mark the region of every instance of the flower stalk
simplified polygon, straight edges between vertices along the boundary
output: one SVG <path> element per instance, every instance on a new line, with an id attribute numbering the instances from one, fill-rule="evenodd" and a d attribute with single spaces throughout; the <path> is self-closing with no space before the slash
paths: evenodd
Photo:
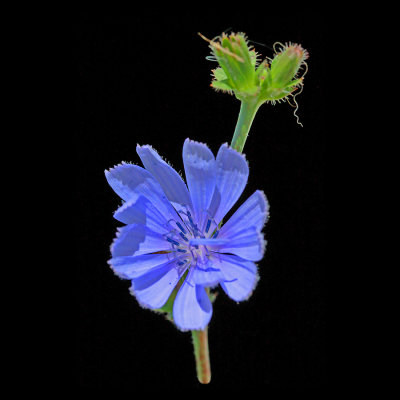
<path id="1" fill-rule="evenodd" d="M 257 111 L 261 104 L 255 99 L 248 100 L 242 100 L 238 120 L 235 129 L 233 137 L 231 143 L 231 147 L 241 153 L 242 152 L 249 132 L 253 121 Z"/>
<path id="2" fill-rule="evenodd" d="M 208 341 L 208 326 L 203 331 L 192 330 L 192 336 L 196 366 L 197 377 L 200 383 L 204 384 L 208 384 L 211 380 L 211 371 L 209 354 Z"/>

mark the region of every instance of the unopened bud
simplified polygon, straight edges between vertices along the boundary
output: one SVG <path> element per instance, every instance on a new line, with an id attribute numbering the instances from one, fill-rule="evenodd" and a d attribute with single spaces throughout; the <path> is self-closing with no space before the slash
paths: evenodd
<path id="1" fill-rule="evenodd" d="M 220 37 L 218 42 L 210 40 L 199 34 L 202 38 L 209 42 L 213 57 L 218 61 L 220 67 L 213 71 L 214 75 L 214 79 L 211 85 L 216 89 L 232 92 L 240 96 L 255 95 L 259 89 L 257 83 L 256 75 L 255 71 L 256 55 L 255 51 L 249 48 L 245 35 L 242 33 L 233 33 L 228 36 L 224 34 Z"/>
<path id="2" fill-rule="evenodd" d="M 298 72 L 300 67 L 308 56 L 308 54 L 300 45 L 296 44 L 291 44 L 284 47 L 282 51 L 275 56 L 271 64 L 270 72 L 272 84 L 276 87 L 281 87 L 283 88 L 290 84 L 290 83 L 296 76 Z"/>
<path id="3" fill-rule="evenodd" d="M 306 66 L 305 61 L 308 57 L 308 52 L 300 45 L 289 43 L 282 47 L 280 52 L 276 54 L 271 63 L 271 65 L 261 72 L 260 77 L 262 81 L 261 85 L 260 98 L 263 101 L 269 101 L 273 103 L 280 100 L 285 99 L 295 91 L 299 87 L 303 84 L 304 71 L 302 78 L 297 76 L 301 67 L 304 65 Z"/>
<path id="4" fill-rule="evenodd" d="M 217 41 L 208 39 L 199 34 L 204 39 L 209 42 L 212 53 L 211 59 L 218 62 L 219 67 L 213 70 L 213 80 L 211 85 L 214 89 L 232 93 L 241 101 L 250 102 L 257 107 L 266 102 L 274 103 L 287 100 L 290 95 L 294 97 L 293 92 L 303 85 L 303 80 L 307 67 L 305 61 L 308 57 L 308 53 L 301 45 L 289 43 L 281 46 L 280 50 L 276 53 L 273 59 L 267 58 L 260 63 L 256 51 L 249 47 L 247 39 L 243 33 L 232 34 L 228 35 L 222 34 Z M 302 66 L 306 67 L 300 78 L 298 74 Z"/>

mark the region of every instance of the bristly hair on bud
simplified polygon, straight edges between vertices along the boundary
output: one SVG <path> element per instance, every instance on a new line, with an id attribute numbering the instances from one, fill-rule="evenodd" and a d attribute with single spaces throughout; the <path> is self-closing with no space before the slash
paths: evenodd
<path id="1" fill-rule="evenodd" d="M 285 51 L 291 48 L 292 49 L 301 57 L 301 62 L 303 62 L 307 59 L 308 59 L 309 55 L 308 51 L 305 49 L 299 44 L 293 43 L 291 42 L 283 44 L 280 42 L 275 42 L 273 46 L 273 49 L 275 53 L 275 55 L 281 54 Z M 279 44 L 281 48 L 277 50 L 276 48 Z"/>
<path id="2" fill-rule="evenodd" d="M 288 102 L 291 106 L 295 108 L 294 114 L 299 125 L 304 126 L 299 122 L 299 118 L 296 113 L 298 109 L 298 104 L 295 98 L 297 96 L 303 91 L 303 81 L 309 67 L 305 61 L 309 57 L 309 53 L 300 44 L 292 43 L 291 42 L 283 44 L 279 42 L 275 42 L 273 46 L 275 54 L 274 58 L 271 63 L 271 72 L 275 85 L 278 86 L 285 87 L 289 93 L 281 99 L 272 100 L 266 99 L 275 105 L 275 101 L 280 102 L 280 100 Z M 304 71 L 300 78 L 298 75 L 302 67 L 304 67 Z M 290 97 L 291 96 L 295 105 L 291 104 Z M 294 94 L 294 93 L 299 87 L 301 89 Z M 280 49 L 275 49 L 279 45 Z"/>
<path id="3" fill-rule="evenodd" d="M 199 36 L 208 42 L 210 46 L 212 54 L 212 59 L 219 63 L 219 67 L 213 71 L 213 79 L 211 86 L 215 89 L 230 93 L 234 93 L 238 98 L 245 97 L 251 95 L 255 95 L 258 91 L 255 72 L 255 68 L 257 63 L 257 53 L 249 47 L 248 41 L 244 33 L 232 33 L 228 35 L 224 33 L 220 36 L 211 40 L 208 39 L 199 32 Z"/>
<path id="4" fill-rule="evenodd" d="M 219 62 L 219 67 L 212 71 L 212 80 L 211 85 L 215 90 L 233 94 L 242 101 L 255 103 L 259 106 L 264 103 L 274 104 L 287 101 L 291 105 L 296 108 L 294 112 L 298 123 L 302 126 L 296 114 L 298 107 L 295 97 L 302 92 L 304 77 L 308 68 L 305 61 L 310 54 L 299 44 L 289 42 L 284 44 L 276 42 L 273 47 L 275 53 L 272 59 L 268 57 L 261 61 L 260 56 L 249 43 L 245 33 L 232 33 L 228 35 L 224 33 L 211 40 L 199 33 L 201 37 L 209 43 L 212 55 L 207 58 Z M 299 71 L 305 68 L 300 78 Z M 291 104 L 290 97 L 295 104 Z"/>

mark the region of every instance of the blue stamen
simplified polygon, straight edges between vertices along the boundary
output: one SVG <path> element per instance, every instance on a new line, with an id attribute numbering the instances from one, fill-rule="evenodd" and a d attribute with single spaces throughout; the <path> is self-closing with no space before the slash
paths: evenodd
<path id="1" fill-rule="evenodd" d="M 179 249 L 175 249 L 179 252 L 186 253 L 187 251 L 183 249 L 177 248 Z"/>
<path id="2" fill-rule="evenodd" d="M 185 235 L 181 232 L 179 232 L 180 236 L 186 241 L 188 242 L 188 240 Z"/>
<path id="3" fill-rule="evenodd" d="M 172 239 L 168 237 L 166 238 L 167 240 L 168 241 L 173 244 L 177 246 L 179 246 L 179 243 Z"/>
<path id="4" fill-rule="evenodd" d="M 211 222 L 212 222 L 210 218 L 207 222 L 206 228 L 205 231 L 207 234 L 210 228 Z"/>
<path id="5" fill-rule="evenodd" d="M 178 222 L 176 222 L 176 224 L 180 230 L 181 230 L 183 234 L 186 234 L 187 233 L 180 223 Z"/>
<path id="6" fill-rule="evenodd" d="M 189 225 L 188 225 L 185 220 L 184 223 L 188 230 L 194 235 L 196 235 L 198 231 L 198 229 L 197 225 L 193 221 L 191 213 L 188 210 L 186 213 L 182 211 L 179 211 L 179 212 L 187 217 L 189 222 Z M 182 226 L 177 222 L 176 223 L 178 227 L 180 227 Z M 185 233 L 187 232 L 183 231 L 184 234 L 187 234 Z"/>
<path id="7" fill-rule="evenodd" d="M 191 224 L 191 225 L 195 226 L 195 225 L 191 217 L 191 215 L 189 211 L 188 210 L 187 214 L 189 221 Z"/>
<path id="8" fill-rule="evenodd" d="M 212 238 L 216 238 L 218 235 L 219 231 L 217 230 L 213 236 Z"/>

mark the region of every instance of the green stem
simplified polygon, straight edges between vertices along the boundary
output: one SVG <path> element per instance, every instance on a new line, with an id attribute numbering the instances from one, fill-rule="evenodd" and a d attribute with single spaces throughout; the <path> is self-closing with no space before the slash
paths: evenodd
<path id="1" fill-rule="evenodd" d="M 239 115 L 234 134 L 233 139 L 232 137 L 231 147 L 236 149 L 238 152 L 242 152 L 250 129 L 255 116 L 257 111 L 261 104 L 257 99 L 252 99 L 250 100 L 242 100 Z"/>
<path id="2" fill-rule="evenodd" d="M 197 377 L 200 383 L 207 384 L 211 381 L 211 372 L 209 355 L 208 342 L 208 326 L 202 331 L 191 330 L 192 335 L 196 365 Z"/>

